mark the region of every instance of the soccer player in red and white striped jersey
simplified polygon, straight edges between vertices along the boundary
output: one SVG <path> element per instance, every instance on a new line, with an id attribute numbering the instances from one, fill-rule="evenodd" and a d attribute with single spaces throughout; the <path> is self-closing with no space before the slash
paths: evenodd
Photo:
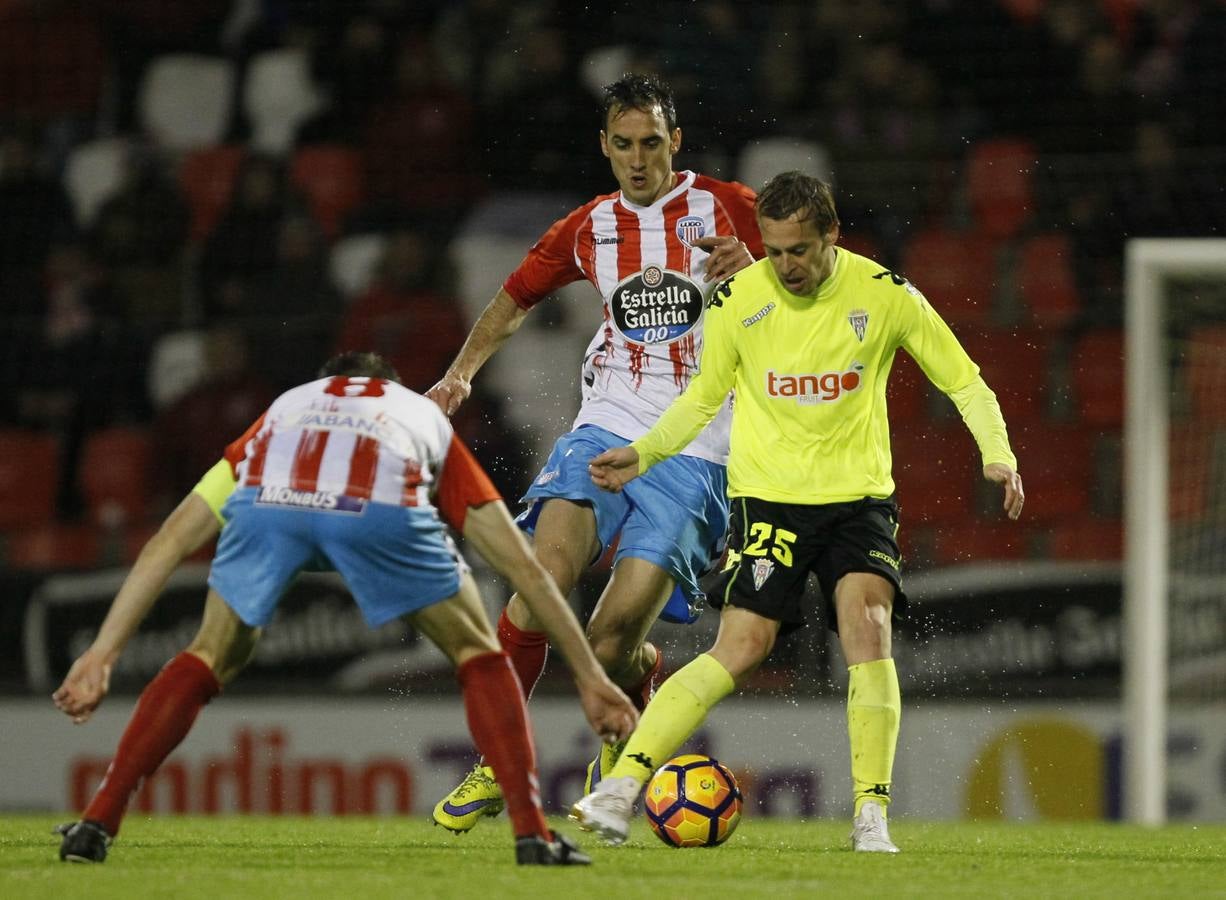
<path id="1" fill-rule="evenodd" d="M 584 710 L 593 728 L 607 741 L 625 737 L 637 718 L 632 704 L 604 673 L 565 601 L 516 528 L 495 488 L 434 403 L 400 385 L 392 368 L 375 354 L 349 353 L 329 361 L 319 379 L 283 393 L 189 494 L 145 547 L 112 604 L 93 644 L 76 660 L 52 699 L 77 724 L 87 721 L 107 693 L 110 670 L 180 562 L 220 532 L 203 620 L 196 638 L 144 690 L 103 781 L 79 821 L 63 827 L 62 860 L 102 862 L 136 789 L 186 736 L 200 710 L 244 667 L 293 577 L 325 560 L 342 575 L 371 628 L 401 616 L 438 646 L 455 665 L 474 742 L 501 771 L 520 864 L 582 864 L 590 861 L 567 839 L 555 835 L 546 825 L 541 808 L 532 740 L 516 676 L 487 619 L 474 582 L 445 529 L 444 519 L 515 585 L 536 615 L 542 616 L 574 674 Z"/>
<path id="2" fill-rule="evenodd" d="M 586 568 L 616 541 L 612 577 L 587 626 L 593 649 L 611 677 L 637 701 L 645 703 L 661 665 L 659 650 L 644 639 L 657 616 L 673 622 L 693 622 L 700 610 L 699 576 L 718 553 L 727 519 L 726 475 L 730 413 L 727 409 L 683 451 L 628 497 L 601 492 L 592 485 L 586 467 L 594 455 L 642 436 L 695 376 L 702 347 L 702 321 L 707 298 L 717 283 L 763 255 L 753 209 L 754 193 L 747 187 L 672 167 L 682 139 L 670 90 L 656 79 L 631 74 L 605 87 L 600 143 L 620 190 L 596 197 L 557 222 L 539 239 L 483 312 L 447 373 L 428 393 L 450 416 L 469 395 L 473 378 L 538 303 L 564 285 L 585 279 L 595 288 L 603 306 L 603 322 L 587 348 L 581 369 L 583 403 L 571 431 L 561 437 L 524 499 L 530 505 L 517 521 L 534 537 L 534 552 L 566 595 Z M 514 595 L 499 622 L 499 635 L 529 693 L 542 671 L 546 656 L 545 624 Z M 456 832 L 465 831 L 502 808 L 499 790 L 488 768 L 480 766 L 435 807 L 434 820 Z M 619 752 L 614 747 L 592 764 L 589 781 L 598 779 Z"/>

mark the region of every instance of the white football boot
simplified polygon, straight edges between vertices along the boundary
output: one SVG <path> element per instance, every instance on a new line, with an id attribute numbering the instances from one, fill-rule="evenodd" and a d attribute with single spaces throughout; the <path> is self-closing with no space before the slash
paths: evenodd
<path id="1" fill-rule="evenodd" d="M 620 845 L 626 840 L 634 803 L 642 786 L 634 777 L 626 776 L 619 778 L 603 778 L 594 791 L 584 796 L 571 807 L 570 816 L 583 830 L 595 832 L 610 845 Z"/>
<path id="2" fill-rule="evenodd" d="M 879 803 L 868 801 L 863 804 L 859 815 L 854 818 L 851 839 L 853 849 L 858 852 L 899 853 L 899 848 L 890 840 L 885 812 Z"/>

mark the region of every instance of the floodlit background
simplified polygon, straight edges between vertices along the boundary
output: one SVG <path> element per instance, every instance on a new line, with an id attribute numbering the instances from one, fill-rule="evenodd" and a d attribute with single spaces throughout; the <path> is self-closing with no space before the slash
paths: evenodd
<path id="1" fill-rule="evenodd" d="M 1120 599 L 1124 496 L 1124 245 L 1130 237 L 1222 237 L 1226 224 L 1226 3 L 1221 0 L 909 0 L 566 2 L 562 0 L 0 0 L 0 695 L 2 755 L 27 765 L 0 786 L 0 808 L 70 808 L 100 774 L 135 692 L 193 633 L 206 568 L 186 569 L 125 656 L 102 722 L 73 731 L 43 699 L 90 638 L 124 570 L 169 509 L 274 396 L 340 349 L 379 349 L 419 391 L 437 380 L 500 283 L 549 223 L 593 195 L 617 189 L 598 145 L 600 86 L 628 70 L 657 72 L 673 85 L 684 142 L 675 166 L 757 186 L 779 170 L 801 168 L 833 182 L 847 247 L 909 277 L 951 324 L 999 396 L 1027 489 L 1024 519 L 1007 523 L 954 408 L 901 356 L 891 382 L 890 413 L 912 616 L 896 638 L 905 702 L 897 808 L 933 816 L 1110 817 L 1120 814 Z M 306 579 L 292 593 L 249 672 L 202 719 L 171 785 L 147 799 L 150 808 L 208 809 L 208 782 L 218 808 L 238 808 L 264 766 L 339 759 L 317 797 L 304 775 L 298 807 L 352 812 L 369 757 L 402 760 L 371 808 L 425 810 L 469 760 L 443 659 L 398 626 L 367 633 L 336 580 Z M 1199 579 L 1187 610 L 1172 612 L 1173 655 L 1198 664 L 1181 688 L 1194 713 L 1171 721 L 1172 817 L 1226 819 L 1226 599 L 1221 588 L 1226 527 L 1226 279 L 1172 282 L 1166 376 L 1171 381 L 1171 549 L 1176 570 Z M 749 797 L 774 814 L 841 814 L 846 787 L 841 658 L 819 626 L 781 644 L 745 697 L 711 720 L 702 740 L 760 787 Z M 509 499 L 517 497 L 577 410 L 579 355 L 601 316 L 594 290 L 579 283 L 541 306 L 481 376 L 455 424 Z M 532 706 L 557 740 L 541 743 L 547 799 L 570 799 L 590 749 L 558 663 Z M 710 642 L 716 617 L 693 628 L 657 627 L 672 669 Z M 581 614 L 593 606 L 606 574 L 598 569 L 573 599 Z M 492 612 L 505 589 L 481 572 Z"/>

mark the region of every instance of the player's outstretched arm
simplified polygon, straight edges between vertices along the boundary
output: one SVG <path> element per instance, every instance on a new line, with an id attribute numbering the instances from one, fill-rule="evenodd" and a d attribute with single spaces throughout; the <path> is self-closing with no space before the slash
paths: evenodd
<path id="1" fill-rule="evenodd" d="M 1017 520 L 1020 516 L 1025 498 L 1022 482 L 1020 475 L 1009 466 L 1002 463 L 993 463 L 982 468 L 985 479 L 1000 484 L 1004 487 L 1003 509 L 1011 520 Z"/>
<path id="2" fill-rule="evenodd" d="M 552 643 L 560 652 L 573 673 L 585 714 L 593 729 L 605 741 L 610 743 L 627 737 L 637 723 L 637 713 L 628 698 L 607 676 L 592 651 L 574 615 L 551 577 L 535 557 L 501 501 L 493 501 L 469 508 L 464 522 L 463 535 L 494 568 L 509 579 L 537 621 L 541 622 Z"/>
<path id="3" fill-rule="evenodd" d="M 426 392 L 426 396 L 435 402 L 446 415 L 452 416 L 471 394 L 471 381 L 485 363 L 520 326 L 527 314 L 504 289 L 500 289 L 474 325 L 456 357 L 442 378 Z"/>
<path id="4" fill-rule="evenodd" d="M 218 533 L 221 524 L 207 502 L 194 491 L 186 497 L 145 545 L 117 594 L 93 643 L 73 664 L 62 683 L 52 695 L 55 705 L 77 724 L 86 722 L 108 693 L 111 671 L 122 650 L 154 604 L 168 579 L 181 562 Z"/>
<path id="5" fill-rule="evenodd" d="M 694 241 L 694 246 L 710 254 L 706 262 L 704 281 L 708 283 L 722 281 L 754 262 L 753 256 L 744 242 L 731 235 L 719 235 L 700 238 Z"/>
<path id="6" fill-rule="evenodd" d="M 622 446 L 609 449 L 594 457 L 589 464 L 589 473 L 592 480 L 601 489 L 612 492 L 620 492 L 623 486 L 640 474 L 640 460 L 638 451 L 632 446 Z"/>

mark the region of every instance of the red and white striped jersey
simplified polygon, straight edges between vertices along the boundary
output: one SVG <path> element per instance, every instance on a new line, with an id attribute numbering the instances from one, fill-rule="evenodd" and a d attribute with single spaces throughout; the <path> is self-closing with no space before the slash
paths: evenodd
<path id="1" fill-rule="evenodd" d="M 238 487 L 259 487 L 266 493 L 289 490 L 290 501 L 307 507 L 314 504 L 292 498 L 303 497 L 321 501 L 332 496 L 404 506 L 436 506 L 449 525 L 462 530 L 467 508 L 502 498 L 476 460 L 456 436 L 449 421 L 432 401 L 398 384 L 377 378 L 334 376 L 295 387 L 278 397 L 242 437 L 230 444 L 225 453 Z"/>
<path id="2" fill-rule="evenodd" d="M 696 372 L 702 349 L 702 321 L 706 298 L 715 285 L 703 282 L 708 253 L 692 245 L 698 237 L 730 234 L 744 241 L 756 260 L 764 255 L 754 213 L 754 193 L 745 186 L 683 171 L 677 174 L 676 186 L 649 207 L 636 206 L 618 192 L 595 198 L 553 225 L 504 283 L 504 289 L 525 310 L 561 287 L 584 278 L 593 284 L 603 299 L 604 322 L 587 348 L 582 368 L 583 402 L 574 425 L 595 424 L 630 440 L 640 438 L 683 390 Z M 725 464 L 727 460 L 730 408 L 726 408 L 682 453 Z"/>

